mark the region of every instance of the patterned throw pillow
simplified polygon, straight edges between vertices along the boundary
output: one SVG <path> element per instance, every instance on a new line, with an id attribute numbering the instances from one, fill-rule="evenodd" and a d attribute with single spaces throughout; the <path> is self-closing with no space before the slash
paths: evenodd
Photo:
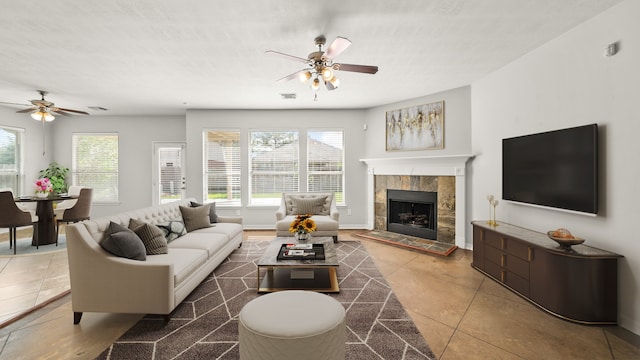
<path id="1" fill-rule="evenodd" d="M 295 215 L 313 214 L 320 215 L 323 211 L 323 206 L 326 200 L 327 196 L 312 198 L 303 198 L 299 197 L 291 196 L 292 204 L 292 214 Z"/>
<path id="2" fill-rule="evenodd" d="M 179 206 L 187 231 L 189 232 L 203 228 L 210 227 L 210 223 L 209 212 L 210 207 L 209 204 L 198 207 L 191 207 Z"/>
<path id="3" fill-rule="evenodd" d="M 180 219 L 175 219 L 168 221 L 159 223 L 155 225 L 161 229 L 168 243 L 187 233 L 184 222 Z"/>
<path id="4" fill-rule="evenodd" d="M 146 260 L 146 251 L 142 240 L 131 230 L 123 226 L 113 222 L 110 222 L 109 226 L 105 232 L 104 237 L 100 242 L 101 247 L 110 253 L 117 256 L 142 261 Z"/>
<path id="5" fill-rule="evenodd" d="M 130 219 L 129 224 L 129 228 L 139 236 L 145 247 L 147 255 L 166 254 L 168 251 L 167 241 L 162 230 L 156 226 L 136 219 Z"/>
<path id="6" fill-rule="evenodd" d="M 209 214 L 210 222 L 211 224 L 219 222 L 218 221 L 218 217 L 216 211 L 215 202 L 211 202 L 213 203 L 209 203 L 210 207 Z M 202 204 L 191 201 L 190 204 L 191 207 L 199 207 L 204 205 Z"/>

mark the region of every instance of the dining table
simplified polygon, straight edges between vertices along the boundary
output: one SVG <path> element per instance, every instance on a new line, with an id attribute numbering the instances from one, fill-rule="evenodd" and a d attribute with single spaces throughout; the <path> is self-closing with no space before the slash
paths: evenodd
<path id="1" fill-rule="evenodd" d="M 52 244 L 56 242 L 56 236 L 55 217 L 53 203 L 60 201 L 79 198 L 76 196 L 71 196 L 60 194 L 50 194 L 46 197 L 32 196 L 21 196 L 13 199 L 16 202 L 36 202 L 36 215 L 38 216 L 37 229 L 34 233 L 32 242 L 32 246 L 38 246 Z"/>

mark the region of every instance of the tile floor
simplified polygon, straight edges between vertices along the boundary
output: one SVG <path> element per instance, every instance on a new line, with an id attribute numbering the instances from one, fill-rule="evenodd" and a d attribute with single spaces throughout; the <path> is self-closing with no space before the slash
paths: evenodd
<path id="1" fill-rule="evenodd" d="M 540 310 L 470 267 L 472 251 L 458 249 L 446 258 L 403 249 L 356 237 L 357 231 L 341 231 L 340 240 L 360 239 L 375 260 L 379 268 L 439 359 L 640 359 L 640 337 L 618 327 L 583 326 L 558 319 Z M 142 315 L 105 314 L 86 313 L 80 325 L 73 326 L 70 299 L 67 295 L 24 317 L 0 329 L 0 359 L 92 359 L 138 320 Z M 23 257 L 0 258 L 0 322 L 44 301 L 55 293 L 68 289 L 66 251 L 56 253 Z M 245 235 L 269 235 L 273 232 L 245 231 Z M 8 244 L 0 242 L 0 247 Z"/>

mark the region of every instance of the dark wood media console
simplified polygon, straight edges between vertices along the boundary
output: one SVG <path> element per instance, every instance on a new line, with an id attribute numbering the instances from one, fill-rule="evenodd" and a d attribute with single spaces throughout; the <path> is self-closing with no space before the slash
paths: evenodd
<path id="1" fill-rule="evenodd" d="M 500 222 L 496 226 L 490 225 L 485 221 L 473 221 L 473 267 L 544 310 L 563 319 L 584 324 L 617 324 L 617 287 L 618 259 L 623 256 L 614 253 L 584 245 L 575 245 L 570 248 L 562 248 L 545 234 Z"/>

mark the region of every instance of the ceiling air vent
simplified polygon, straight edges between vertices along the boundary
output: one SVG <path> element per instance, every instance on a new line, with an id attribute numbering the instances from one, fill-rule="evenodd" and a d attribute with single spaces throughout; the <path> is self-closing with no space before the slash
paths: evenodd
<path id="1" fill-rule="evenodd" d="M 296 99 L 296 93 L 282 93 L 280 94 L 283 100 L 289 100 Z"/>
<path id="2" fill-rule="evenodd" d="M 108 109 L 103 107 L 97 106 L 90 106 L 87 108 L 97 111 L 108 111 Z"/>

